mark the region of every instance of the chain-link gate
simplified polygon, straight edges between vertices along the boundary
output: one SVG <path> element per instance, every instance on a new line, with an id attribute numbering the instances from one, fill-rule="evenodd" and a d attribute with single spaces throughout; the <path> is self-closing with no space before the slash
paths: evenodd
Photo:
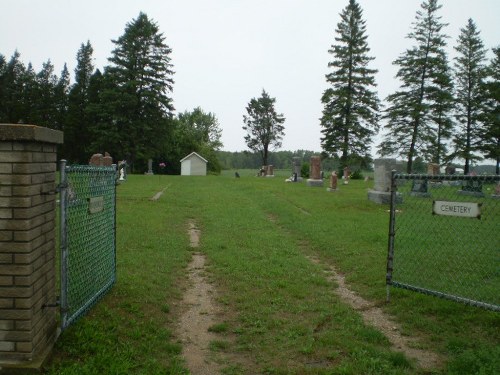
<path id="1" fill-rule="evenodd" d="M 61 256 L 61 328 L 65 328 L 82 316 L 106 294 L 115 282 L 116 274 L 116 255 L 115 251 L 116 239 L 116 183 L 116 166 L 106 167 L 100 167 L 85 165 L 77 165 L 67 166 L 66 161 L 62 160 L 60 165 L 61 177 L 60 191 L 61 209 L 61 236 L 60 240 Z"/>
<path id="2" fill-rule="evenodd" d="M 410 175 L 392 173 L 392 179 L 389 242 L 387 269 L 387 289 L 389 299 L 389 286 L 404 288 L 493 310 L 500 311 L 500 196 L 499 188 L 500 176 Z"/>

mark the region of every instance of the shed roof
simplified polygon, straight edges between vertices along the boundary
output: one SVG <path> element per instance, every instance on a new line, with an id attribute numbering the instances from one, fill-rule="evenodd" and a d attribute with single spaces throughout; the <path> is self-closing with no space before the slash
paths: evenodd
<path id="1" fill-rule="evenodd" d="M 194 155 L 201 159 L 202 160 L 206 163 L 208 163 L 208 160 L 207 160 L 201 156 L 197 153 L 195 152 L 193 152 L 191 153 L 179 161 L 182 163 L 185 160 L 189 158 Z"/>

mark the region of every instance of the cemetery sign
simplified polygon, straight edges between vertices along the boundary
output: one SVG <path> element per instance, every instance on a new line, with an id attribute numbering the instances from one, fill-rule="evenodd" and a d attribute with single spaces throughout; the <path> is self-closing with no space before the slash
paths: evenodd
<path id="1" fill-rule="evenodd" d="M 476 218 L 480 219 L 481 214 L 480 211 L 480 204 L 471 202 L 463 202 L 441 201 L 433 201 L 433 214 L 440 215 L 448 216 L 467 217 Z"/>

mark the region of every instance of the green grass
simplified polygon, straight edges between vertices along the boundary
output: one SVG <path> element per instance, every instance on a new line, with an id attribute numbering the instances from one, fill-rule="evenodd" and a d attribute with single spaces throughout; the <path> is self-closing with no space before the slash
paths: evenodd
<path id="1" fill-rule="evenodd" d="M 385 284 L 388 220 L 387 207 L 368 202 L 366 192 L 373 182 L 352 181 L 335 193 L 327 193 L 325 188 L 312 188 L 303 183 L 284 183 L 288 171 L 277 172 L 276 178 L 254 178 L 254 171 L 239 171 L 242 178 L 234 179 L 234 172 L 229 171 L 220 176 L 194 177 L 168 176 L 129 176 L 128 181 L 118 187 L 117 238 L 117 283 L 108 295 L 83 318 L 63 333 L 56 345 L 53 360 L 46 369 L 51 374 L 188 374 L 181 355 L 181 347 L 172 335 L 178 316 L 177 306 L 186 280 L 185 269 L 191 257 L 187 227 L 188 220 L 194 219 L 201 231 L 199 250 L 207 255 L 207 274 L 218 290 L 219 302 L 223 309 L 221 320 L 209 329 L 220 334 L 222 338 L 211 342 L 211 350 L 252 359 L 245 364 L 227 363 L 223 373 L 233 374 L 417 374 L 421 373 L 408 358 L 392 349 L 386 337 L 375 329 L 364 324 L 360 315 L 336 297 L 320 266 L 311 263 L 304 255 L 314 255 L 344 274 L 350 287 L 365 298 L 378 304 L 403 327 L 405 334 L 420 337 L 422 346 L 443 356 L 445 364 L 434 373 L 465 374 L 492 374 L 500 370 L 500 315 L 496 313 L 400 289 L 392 289 L 392 302 L 385 305 Z M 149 199 L 165 187 L 169 187 L 157 202 Z M 235 336 L 234 340 L 226 340 L 225 335 Z"/>
<path id="2" fill-rule="evenodd" d="M 500 236 L 494 234 L 499 232 L 500 201 L 487 194 L 483 197 L 475 197 L 458 194 L 459 187 L 441 187 L 431 189 L 432 197 L 414 197 L 409 194 L 411 183 L 400 187 L 399 191 L 404 195 L 403 203 L 397 208 L 401 211 L 396 215 L 396 247 L 394 265 L 394 280 L 430 290 L 435 290 L 470 299 L 500 306 L 500 279 L 499 264 Z M 433 200 L 442 201 L 475 202 L 480 205 L 482 219 L 432 215 Z"/>

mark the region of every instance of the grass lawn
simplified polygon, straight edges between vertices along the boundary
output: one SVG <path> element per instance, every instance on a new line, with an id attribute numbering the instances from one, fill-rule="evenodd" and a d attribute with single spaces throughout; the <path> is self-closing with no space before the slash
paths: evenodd
<path id="1" fill-rule="evenodd" d="M 47 374 L 189 374 L 181 355 L 182 347 L 173 335 L 179 312 L 178 305 L 186 285 L 185 271 L 193 250 L 189 247 L 188 221 L 194 220 L 201 231 L 199 251 L 207 256 L 207 275 L 217 288 L 217 300 L 224 309 L 219 322 L 213 329 L 229 339 L 212 343 L 211 351 L 227 353 L 229 358 L 243 357 L 250 359 L 245 367 L 229 361 L 223 364 L 224 374 L 425 374 L 412 361 L 393 349 L 385 336 L 374 328 L 364 324 L 361 315 L 344 303 L 334 294 L 321 266 L 311 262 L 306 256 L 313 255 L 326 265 L 332 265 L 343 274 L 350 288 L 366 299 L 375 303 L 401 325 L 406 335 L 419 337 L 422 347 L 437 353 L 443 358 L 443 365 L 435 374 L 494 374 L 500 372 L 500 314 L 400 289 L 391 289 L 392 301 L 387 305 L 385 282 L 389 209 L 368 201 L 366 192 L 374 182 L 352 181 L 335 193 L 328 193 L 325 188 L 308 187 L 305 183 L 284 183 L 290 171 L 276 171 L 276 178 L 255 178 L 256 171 L 240 171 L 241 179 L 234 178 L 234 171 L 228 171 L 219 176 L 194 177 L 129 175 L 126 182 L 118 186 L 117 211 L 117 283 L 106 297 L 83 318 L 63 332 L 56 345 L 52 362 L 46 367 Z M 149 199 L 164 188 L 164 194 L 156 202 Z"/>

